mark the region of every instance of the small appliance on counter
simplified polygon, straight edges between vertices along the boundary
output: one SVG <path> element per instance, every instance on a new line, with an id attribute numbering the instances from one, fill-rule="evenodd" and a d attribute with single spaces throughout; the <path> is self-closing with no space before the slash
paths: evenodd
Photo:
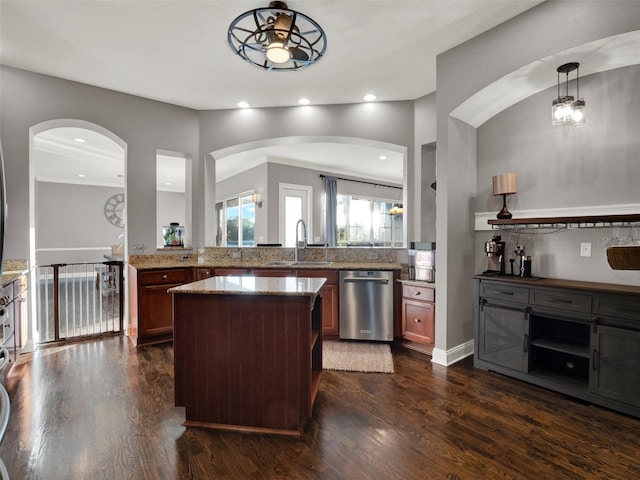
<path id="1" fill-rule="evenodd" d="M 505 275 L 505 242 L 501 241 L 501 236 L 495 236 L 489 241 L 485 242 L 484 249 L 487 256 L 487 269 L 482 273 L 487 274 L 498 274 Z"/>
<path id="2" fill-rule="evenodd" d="M 435 281 L 435 260 L 436 246 L 435 242 L 410 242 L 408 253 L 409 279 L 425 281 L 431 283 Z"/>

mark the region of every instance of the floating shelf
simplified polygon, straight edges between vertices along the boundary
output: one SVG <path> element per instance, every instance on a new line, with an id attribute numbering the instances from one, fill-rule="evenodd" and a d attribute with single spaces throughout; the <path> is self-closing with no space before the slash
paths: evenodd
<path id="1" fill-rule="evenodd" d="M 488 224 L 494 229 L 536 228 L 566 229 L 569 228 L 593 228 L 616 227 L 640 227 L 640 214 L 624 214 L 620 215 L 604 215 L 582 216 L 546 217 L 525 218 L 497 219 L 488 220 Z"/>

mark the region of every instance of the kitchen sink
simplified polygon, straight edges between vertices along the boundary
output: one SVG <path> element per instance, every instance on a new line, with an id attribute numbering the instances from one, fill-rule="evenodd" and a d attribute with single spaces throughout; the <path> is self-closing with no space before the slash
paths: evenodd
<path id="1" fill-rule="evenodd" d="M 291 261 L 272 261 L 264 264 L 264 266 L 281 266 L 285 267 L 294 266 L 329 266 L 333 262 L 325 261 L 297 261 L 299 262 Z"/>

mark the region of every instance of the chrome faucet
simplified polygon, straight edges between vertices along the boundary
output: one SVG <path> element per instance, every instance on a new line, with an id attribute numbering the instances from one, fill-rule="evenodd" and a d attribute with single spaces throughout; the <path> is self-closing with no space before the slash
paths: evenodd
<path id="1" fill-rule="evenodd" d="M 307 232 L 306 225 L 303 219 L 300 219 L 296 224 L 295 248 L 295 262 L 298 262 L 299 258 L 299 236 L 298 238 L 300 224 L 302 224 L 303 230 L 303 248 L 307 248 Z"/>

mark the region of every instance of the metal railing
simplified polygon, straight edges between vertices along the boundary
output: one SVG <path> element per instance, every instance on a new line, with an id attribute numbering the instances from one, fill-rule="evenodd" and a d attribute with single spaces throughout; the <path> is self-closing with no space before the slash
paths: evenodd
<path id="1" fill-rule="evenodd" d="M 38 340 L 40 344 L 122 333 L 124 328 L 124 290 L 123 261 L 108 261 L 101 263 L 80 263 L 58 264 L 36 267 L 37 289 L 36 293 Z"/>

